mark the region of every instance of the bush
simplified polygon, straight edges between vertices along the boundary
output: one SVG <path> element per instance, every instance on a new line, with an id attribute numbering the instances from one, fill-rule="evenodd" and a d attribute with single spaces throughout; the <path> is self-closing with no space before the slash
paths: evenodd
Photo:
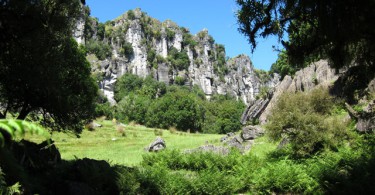
<path id="1" fill-rule="evenodd" d="M 256 173 L 252 182 L 255 187 L 255 191 L 258 193 L 263 193 L 267 194 L 274 193 L 278 194 L 295 193 L 301 193 L 306 194 L 319 192 L 319 183 L 307 173 L 307 166 L 302 164 L 297 164 L 290 160 L 281 160 L 265 165 L 261 170 Z"/>
<path id="2" fill-rule="evenodd" d="M 109 102 L 104 102 L 106 103 L 96 103 L 95 112 L 94 116 L 97 117 L 106 116 L 108 118 L 113 118 L 113 108 L 110 104 Z"/>
<path id="3" fill-rule="evenodd" d="M 221 133 L 223 134 L 240 130 L 241 128 L 240 118 L 245 107 L 245 106 L 242 102 L 226 97 L 222 95 L 214 96 L 210 102 L 205 102 L 205 106 L 206 112 L 205 119 L 203 127 L 203 132 L 208 133 Z"/>
<path id="4" fill-rule="evenodd" d="M 141 185 L 139 176 L 139 172 L 137 169 L 133 168 L 129 168 L 121 166 L 115 166 L 114 169 L 117 176 L 116 177 L 116 183 L 118 190 L 120 194 L 139 194 Z"/>
<path id="5" fill-rule="evenodd" d="M 203 112 L 198 103 L 192 95 L 184 91 L 177 91 L 168 93 L 164 96 L 155 100 L 150 106 L 146 116 L 147 126 L 151 127 L 155 127 L 167 129 L 168 128 L 174 126 L 178 129 L 182 130 L 186 130 L 190 129 L 194 131 L 200 130 L 203 116 Z"/>
<path id="6" fill-rule="evenodd" d="M 128 58 L 128 59 L 135 54 L 134 53 L 134 52 L 132 44 L 126 41 L 123 44 L 121 49 L 120 50 L 120 54 L 121 54 Z"/>
<path id="7" fill-rule="evenodd" d="M 132 94 L 130 94 L 122 99 L 118 104 L 116 110 L 116 118 L 127 122 L 132 121 L 134 121 L 140 124 L 146 124 L 146 114 L 151 103 L 151 101 L 148 97 Z"/>
<path id="8" fill-rule="evenodd" d="M 135 18 L 135 14 L 133 10 L 129 10 L 127 13 L 127 18 L 130 20 L 134 20 Z"/>
<path id="9" fill-rule="evenodd" d="M 103 60 L 112 56 L 112 51 L 110 45 L 107 44 L 103 42 L 94 40 L 93 41 L 92 39 L 87 41 L 85 46 L 88 53 L 95 54 L 96 56 L 99 60 Z"/>
<path id="10" fill-rule="evenodd" d="M 143 79 L 135 75 L 128 73 L 126 73 L 117 80 L 114 87 L 114 98 L 118 103 L 123 98 L 129 94 L 135 92 L 141 88 L 143 84 Z"/>
<path id="11" fill-rule="evenodd" d="M 180 70 L 187 70 L 190 64 L 190 61 L 188 56 L 186 52 L 187 51 L 182 50 L 181 52 L 177 51 L 177 49 L 173 47 L 169 52 L 168 56 L 168 60 L 172 65 L 175 69 Z"/>
<path id="12" fill-rule="evenodd" d="M 341 144 L 346 135 L 346 123 L 340 118 L 336 116 L 331 116 L 330 113 L 333 110 L 335 101 L 329 95 L 327 90 L 320 88 L 307 93 L 299 92 L 295 94 L 289 93 L 284 93 L 279 99 L 276 105 L 273 109 L 266 128 L 268 135 L 275 141 L 280 140 L 282 136 L 286 136 L 289 139 L 293 154 L 297 157 L 305 157 L 326 149 L 335 149 Z"/>
<path id="13" fill-rule="evenodd" d="M 179 76 L 178 75 L 175 79 L 174 83 L 178 85 L 182 85 L 181 86 L 185 84 L 185 78 Z"/>

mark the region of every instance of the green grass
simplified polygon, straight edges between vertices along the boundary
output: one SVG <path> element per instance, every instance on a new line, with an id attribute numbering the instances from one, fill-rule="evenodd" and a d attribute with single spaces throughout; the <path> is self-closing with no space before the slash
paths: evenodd
<path id="1" fill-rule="evenodd" d="M 107 120 L 99 120 L 97 122 L 103 126 L 92 131 L 83 130 L 79 138 L 72 134 L 59 132 L 55 132 L 52 134 L 52 138 L 59 150 L 63 159 L 68 160 L 86 158 L 101 160 L 105 160 L 112 164 L 117 164 L 129 166 L 137 166 L 143 159 L 142 155 L 146 155 L 149 153 L 144 149 L 159 135 L 155 135 L 155 128 L 149 128 L 139 125 L 126 125 L 124 129 L 126 136 L 123 136 L 118 130 L 114 122 Z M 161 136 L 165 141 L 168 150 L 173 149 L 183 150 L 196 148 L 208 143 L 213 144 L 220 144 L 220 139 L 224 135 L 214 134 L 210 134 L 190 133 L 177 131 L 173 133 L 168 130 L 157 129 L 157 131 L 163 131 Z M 270 142 L 267 137 L 264 136 L 256 139 L 250 151 L 252 153 L 261 158 L 265 158 L 266 154 L 276 149 L 277 144 Z M 26 139 L 36 142 L 41 142 L 43 138 L 34 136 L 27 136 Z"/>
<path id="2" fill-rule="evenodd" d="M 257 138 L 254 143 L 250 151 L 252 153 L 257 156 L 261 158 L 265 158 L 268 153 L 276 150 L 278 144 L 270 141 L 268 137 L 267 136 L 264 136 Z"/>
<path id="3" fill-rule="evenodd" d="M 100 160 L 105 160 L 113 164 L 119 164 L 129 166 L 137 166 L 142 160 L 142 156 L 149 153 L 144 150 L 157 136 L 154 132 L 155 128 L 148 128 L 138 125 L 131 126 L 127 125 L 124 129 L 126 136 L 122 136 L 122 134 L 117 131 L 116 126 L 112 121 L 103 120 L 105 121 L 97 121 L 98 123 L 103 125 L 103 126 L 93 131 L 84 130 L 78 139 L 75 135 L 64 133 L 53 133 L 52 138 L 59 150 L 63 159 L 68 160 L 79 158 L 88 158 Z M 207 142 L 212 143 L 219 143 L 219 139 L 224 135 L 212 134 L 202 134 L 179 132 L 172 133 L 168 130 L 162 130 L 162 135 L 161 136 L 166 142 L 167 149 L 178 149 L 182 150 L 196 148 L 203 145 Z M 42 141 L 40 137 L 28 137 L 27 139 L 37 142 L 41 142 Z"/>

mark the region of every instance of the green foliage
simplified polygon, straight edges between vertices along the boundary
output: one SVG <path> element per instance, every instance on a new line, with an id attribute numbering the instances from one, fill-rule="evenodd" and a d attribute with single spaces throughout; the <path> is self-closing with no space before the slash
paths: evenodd
<path id="1" fill-rule="evenodd" d="M 105 35 L 105 24 L 99 22 L 97 28 L 97 34 L 98 40 L 103 40 Z"/>
<path id="2" fill-rule="evenodd" d="M 150 47 L 148 47 L 147 52 L 147 60 L 148 64 L 155 68 L 157 68 L 157 62 L 155 61 L 156 57 L 157 53 L 156 55 L 156 50 Z"/>
<path id="3" fill-rule="evenodd" d="M 256 191 L 262 193 L 267 194 L 272 193 L 302 193 L 304 194 L 317 193 L 319 188 L 319 184 L 314 178 L 310 176 L 306 170 L 308 165 L 302 164 L 298 164 L 290 160 L 279 160 L 281 161 L 273 162 L 269 163 L 264 166 L 255 174 L 253 183 L 254 183 Z"/>
<path id="4" fill-rule="evenodd" d="M 216 55 L 213 53 L 211 53 L 210 58 L 210 60 L 215 61 L 217 62 L 214 65 L 214 73 L 218 74 L 222 79 L 221 79 L 223 82 L 224 78 L 223 80 L 224 75 L 228 73 L 229 71 L 228 67 L 226 65 L 225 53 L 225 49 L 224 45 L 219 44 L 215 44 L 216 50 Z"/>
<path id="5" fill-rule="evenodd" d="M 154 103 L 150 107 L 147 113 L 146 119 L 147 121 L 147 125 L 152 127 L 167 128 L 174 126 L 178 129 L 185 130 L 189 129 L 193 131 L 200 130 L 203 116 L 204 112 L 203 114 L 201 107 L 192 95 L 182 90 L 179 90 L 175 92 L 170 92 L 160 98 L 156 99 Z"/>
<path id="6" fill-rule="evenodd" d="M 140 124 L 146 124 L 146 112 L 149 110 L 152 100 L 158 97 L 163 96 L 166 92 L 166 87 L 164 83 L 158 82 L 151 77 L 147 77 L 144 79 L 138 77 L 138 76 L 127 73 L 118 79 L 115 85 L 115 100 L 119 102 L 116 109 L 116 118 L 129 122 L 134 121 Z"/>
<path id="7" fill-rule="evenodd" d="M 85 45 L 87 52 L 91 54 L 95 54 L 96 56 L 99 60 L 103 60 L 112 56 L 112 50 L 109 44 L 106 43 L 101 41 L 98 41 L 91 39 L 87 41 L 86 40 L 86 45 Z M 124 53 L 125 55 L 125 51 L 124 49 Z"/>
<path id="8" fill-rule="evenodd" d="M 310 159 L 305 163 L 309 165 L 308 172 L 319 182 L 321 186 L 327 193 L 366 194 L 371 194 L 375 191 L 372 186 L 375 180 L 375 175 L 374 166 L 375 168 L 374 149 L 373 144 L 375 140 L 373 134 L 367 138 L 361 138 L 357 140 L 359 145 L 355 146 L 352 148 L 345 147 L 339 148 L 338 152 L 327 152 L 322 154 L 321 156 Z"/>
<path id="9" fill-rule="evenodd" d="M 245 106 L 242 102 L 234 100 L 227 96 L 219 95 L 215 95 L 210 102 L 205 102 L 205 106 L 206 111 L 204 124 L 203 128 L 203 132 L 208 133 L 221 133 L 223 134 L 231 132 L 235 132 L 241 129 L 241 124 L 239 120 L 245 107 Z"/>
<path id="10" fill-rule="evenodd" d="M 334 107 L 334 100 L 328 93 L 326 89 L 320 88 L 307 93 L 297 92 L 296 94 L 288 93 L 284 93 L 280 98 L 273 110 L 266 128 L 269 135 L 273 140 L 278 140 L 285 136 L 290 142 L 293 154 L 298 157 L 308 156 L 324 149 L 335 149 L 340 145 L 347 134 L 346 129 L 346 124 L 343 119 L 330 114 Z"/>
<path id="11" fill-rule="evenodd" d="M 25 134 L 29 134 L 33 135 L 34 134 L 39 135 L 46 136 L 47 132 L 43 128 L 36 124 L 21 120 L 7 119 L 0 119 L 0 150 L 2 146 L 3 148 L 5 143 L 5 142 L 10 140 L 6 140 L 6 136 L 10 136 L 10 139 L 21 137 L 25 136 Z"/>
<path id="12" fill-rule="evenodd" d="M 4 16 L 0 20 L 1 25 L 0 30 L 3 34 L 0 39 L 0 86 L 0 100 L 2 104 L 0 118 L 5 118 L 7 112 L 14 114 L 19 112 L 18 119 L 25 119 L 28 114 L 33 112 L 43 114 L 43 124 L 55 127 L 54 131 L 65 128 L 79 132 L 82 128 L 82 121 L 90 118 L 93 112 L 97 87 L 90 73 L 90 66 L 86 59 L 83 51 L 73 39 L 72 32 L 81 13 L 79 1 L 72 0 L 62 1 L 53 0 L 51 1 L 41 1 L 37 3 L 30 1 L 13 1 L 9 3 L 1 4 L 1 11 Z M 16 21 L 12 15 L 20 16 Z"/>
<path id="13" fill-rule="evenodd" d="M 121 166 L 114 167 L 117 176 L 116 183 L 120 194 L 137 194 L 141 191 L 140 174 L 138 170 L 137 169 L 129 168 Z"/>
<path id="14" fill-rule="evenodd" d="M 255 74 L 259 79 L 261 83 L 265 83 L 270 80 L 271 76 L 270 77 L 270 72 L 258 69 L 254 69 L 254 72 Z"/>
<path id="15" fill-rule="evenodd" d="M 265 99 L 269 96 L 271 88 L 270 90 L 270 88 L 266 86 L 262 86 L 259 91 L 259 93 L 256 97 L 256 99 Z"/>
<path id="16" fill-rule="evenodd" d="M 244 108 L 244 104 L 233 99 L 228 96 L 214 96 L 211 102 L 206 101 L 204 92 L 197 86 L 193 86 L 192 89 L 188 89 L 183 86 L 171 86 L 167 89 L 165 84 L 154 80 L 150 77 L 146 77 L 144 80 L 134 75 L 126 74 L 119 78 L 115 85 L 115 100 L 119 102 L 117 106 L 115 115 L 117 119 L 123 120 L 128 122 L 132 121 L 152 127 L 164 128 L 175 127 L 180 130 L 202 131 L 208 133 L 224 133 L 238 131 L 241 127 L 239 120 Z M 185 85 L 185 79 L 181 77 L 176 77 L 175 83 L 181 85 Z"/>
<path id="17" fill-rule="evenodd" d="M 106 103 L 96 103 L 95 111 L 95 115 L 93 116 L 97 117 L 106 116 L 108 118 L 113 118 L 113 109 L 114 109 L 110 104 L 109 102 L 104 102 Z"/>
<path id="18" fill-rule="evenodd" d="M 118 102 L 130 93 L 140 89 L 142 87 L 143 83 L 143 79 L 138 77 L 138 76 L 128 73 L 127 73 L 120 77 L 115 84 L 114 91 L 114 99 Z"/>
<path id="19" fill-rule="evenodd" d="M 174 83 L 181 86 L 185 85 L 185 83 L 186 79 L 184 77 L 176 76 L 175 81 L 174 79 Z"/>
<path id="20" fill-rule="evenodd" d="M 126 41 L 125 41 L 122 46 L 120 50 L 120 54 L 121 54 L 127 57 L 128 58 L 129 58 L 134 55 L 134 52 L 132 44 Z"/>
<path id="21" fill-rule="evenodd" d="M 166 28 L 166 35 L 168 40 L 170 41 L 174 40 L 175 34 L 176 33 L 172 30 L 168 28 Z"/>
<path id="22" fill-rule="evenodd" d="M 212 153 L 201 153 L 183 154 L 178 151 L 173 150 L 160 153 L 160 155 L 152 155 L 144 156 L 143 166 L 146 171 L 142 174 L 149 176 L 153 175 L 155 177 L 147 177 L 147 181 L 154 184 L 154 190 L 163 193 L 167 193 L 161 190 L 168 190 L 168 194 L 184 193 L 199 194 L 232 194 L 246 188 L 246 182 L 240 181 L 245 179 L 244 177 L 251 175 L 251 173 L 245 174 L 246 169 L 252 170 L 256 169 L 259 162 L 259 160 L 251 156 L 242 157 L 238 152 L 233 152 L 228 156 L 223 156 Z"/>
<path id="23" fill-rule="evenodd" d="M 194 39 L 193 37 L 187 29 L 182 29 L 183 33 L 183 37 L 182 46 L 185 48 L 187 45 L 188 47 L 189 45 L 190 49 L 194 49 L 197 44 L 198 44 Z"/>
<path id="24" fill-rule="evenodd" d="M 247 36 L 252 46 L 253 51 L 256 46 L 256 40 L 259 36 L 264 38 L 269 36 L 276 35 L 283 40 L 284 33 L 287 32 L 290 40 L 281 42 L 286 49 L 289 60 L 294 66 L 285 66 L 285 63 L 277 65 L 280 70 L 282 75 L 295 71 L 295 67 L 304 67 L 304 62 L 313 60 L 317 58 L 327 58 L 332 61 L 331 66 L 338 69 L 355 63 L 360 65 L 363 70 L 368 71 L 369 78 L 372 78 L 374 74 L 374 63 L 375 59 L 374 50 L 374 40 L 368 36 L 368 32 L 375 32 L 372 28 L 373 24 L 371 20 L 374 16 L 374 12 L 369 11 L 375 9 L 375 3 L 371 0 L 367 0 L 359 2 L 352 0 L 337 0 L 320 2 L 316 1 L 270 0 L 259 0 L 251 1 L 243 0 L 236 1 L 240 8 L 237 13 L 237 17 L 239 24 L 239 31 Z M 352 15 L 358 15 L 354 19 Z"/>
<path id="25" fill-rule="evenodd" d="M 188 56 L 186 52 L 187 51 L 182 50 L 180 53 L 176 48 L 172 47 L 168 54 L 168 60 L 172 65 L 175 69 L 180 70 L 187 70 L 190 64 L 190 61 Z"/>
<path id="26" fill-rule="evenodd" d="M 273 63 L 270 69 L 271 74 L 272 73 L 276 73 L 280 74 L 282 80 L 286 75 L 288 75 L 293 76 L 296 71 L 297 71 L 296 68 L 289 63 L 287 54 L 285 50 L 283 50 L 278 54 L 278 58 L 275 63 Z"/>
<path id="27" fill-rule="evenodd" d="M 135 14 L 133 10 L 129 10 L 127 13 L 127 18 L 130 20 L 134 20 L 135 18 Z"/>
<path id="28" fill-rule="evenodd" d="M 117 105 L 116 114 L 116 118 L 120 120 L 128 122 L 133 121 L 134 121 L 140 124 L 146 124 L 146 114 L 150 105 L 151 105 L 151 99 L 145 96 L 130 94 L 122 99 Z"/>
<path id="29" fill-rule="evenodd" d="M 145 96 L 151 99 L 154 99 L 164 95 L 166 92 L 166 87 L 165 83 L 157 81 L 150 76 L 148 76 L 143 80 L 143 84 L 142 87 L 137 93 L 141 95 Z"/>

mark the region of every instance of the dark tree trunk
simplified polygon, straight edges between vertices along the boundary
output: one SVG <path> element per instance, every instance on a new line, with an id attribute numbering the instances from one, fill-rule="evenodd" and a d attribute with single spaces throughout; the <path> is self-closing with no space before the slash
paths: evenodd
<path id="1" fill-rule="evenodd" d="M 20 113 L 17 118 L 17 119 L 24 120 L 26 118 L 30 111 L 30 109 L 26 108 L 29 106 L 23 106 L 23 107 Z"/>

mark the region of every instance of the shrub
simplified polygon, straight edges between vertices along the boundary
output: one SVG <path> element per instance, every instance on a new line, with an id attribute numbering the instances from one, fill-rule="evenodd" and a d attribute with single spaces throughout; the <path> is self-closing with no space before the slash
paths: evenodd
<path id="1" fill-rule="evenodd" d="M 87 41 L 85 46 L 88 53 L 95 54 L 96 56 L 99 60 L 103 60 L 112 56 L 112 51 L 110 45 L 107 44 L 103 42 L 99 41 L 97 41 L 92 39 Z"/>
<path id="2" fill-rule="evenodd" d="M 145 124 L 146 122 L 146 114 L 151 103 L 149 98 L 145 96 L 136 95 L 134 94 L 130 94 L 122 99 L 118 104 L 116 110 L 116 117 L 121 120 L 123 120 L 127 122 L 130 121 L 134 121 L 140 124 Z"/>
<path id="3" fill-rule="evenodd" d="M 284 93 L 280 98 L 273 110 L 268 123 L 266 126 L 267 133 L 274 141 L 281 139 L 284 134 L 289 139 L 293 154 L 297 157 L 302 157 L 311 155 L 324 149 L 335 149 L 341 144 L 346 134 L 346 123 L 341 119 L 335 116 L 329 116 L 334 107 L 334 99 L 329 95 L 327 90 L 320 88 L 307 93 L 299 92 L 295 94 L 289 93 Z"/>
<path id="4" fill-rule="evenodd" d="M 118 102 L 124 98 L 126 96 L 131 93 L 133 93 L 140 89 L 142 87 L 143 83 L 143 79 L 135 75 L 128 73 L 126 73 L 117 80 L 114 87 L 114 99 Z"/>
<path id="5" fill-rule="evenodd" d="M 105 117 L 109 118 L 113 118 L 113 109 L 114 109 L 110 104 L 109 102 L 104 102 L 106 103 L 96 103 L 95 112 L 94 116 L 97 117 L 105 116 Z"/>
<path id="6" fill-rule="evenodd" d="M 166 28 L 166 32 L 167 38 L 170 42 L 171 41 L 173 40 L 175 36 L 175 32 L 172 30 L 168 28 Z"/>
<path id="7" fill-rule="evenodd" d="M 135 18 L 135 14 L 133 10 L 129 10 L 127 13 L 127 18 L 130 20 L 134 20 Z"/>
<path id="8" fill-rule="evenodd" d="M 134 52 L 132 44 L 126 41 L 125 41 L 122 46 L 120 50 L 120 54 L 124 55 L 125 57 L 129 58 L 134 55 Z"/>
<path id="9" fill-rule="evenodd" d="M 218 95 L 214 96 L 210 102 L 205 102 L 204 106 L 206 111 L 205 119 L 203 127 L 203 132 L 208 133 L 223 133 L 221 134 L 238 131 L 241 127 L 240 118 L 245 107 L 243 103 L 222 95 Z"/>
<path id="10" fill-rule="evenodd" d="M 302 193 L 306 194 L 319 192 L 319 183 L 307 173 L 307 166 L 302 164 L 297 164 L 290 160 L 281 160 L 274 162 L 270 163 L 265 166 L 259 171 L 258 170 L 252 180 L 256 192 L 268 194 L 273 193 L 279 194 L 292 193 Z"/>
<path id="11" fill-rule="evenodd" d="M 191 129 L 195 131 L 200 129 L 203 116 L 200 106 L 193 96 L 187 92 L 181 91 L 167 93 L 165 96 L 164 96 L 155 100 L 150 106 L 147 112 L 146 118 L 147 122 L 146 124 L 151 127 L 166 128 L 173 126 L 179 129 L 184 130 Z"/>
<path id="12" fill-rule="evenodd" d="M 182 85 L 181 86 L 185 84 L 185 78 L 179 76 L 178 75 L 175 79 L 174 83 L 178 85 Z"/>
<path id="13" fill-rule="evenodd" d="M 186 52 L 187 51 L 182 50 L 180 53 L 176 48 L 173 47 L 169 52 L 168 55 L 168 60 L 172 65 L 175 69 L 180 70 L 187 70 L 190 64 L 190 61 L 188 56 Z"/>
<path id="14" fill-rule="evenodd" d="M 141 185 L 139 176 L 139 172 L 137 169 L 120 166 L 115 166 L 114 169 L 117 176 L 116 177 L 116 183 L 118 190 L 120 194 L 139 194 Z"/>

